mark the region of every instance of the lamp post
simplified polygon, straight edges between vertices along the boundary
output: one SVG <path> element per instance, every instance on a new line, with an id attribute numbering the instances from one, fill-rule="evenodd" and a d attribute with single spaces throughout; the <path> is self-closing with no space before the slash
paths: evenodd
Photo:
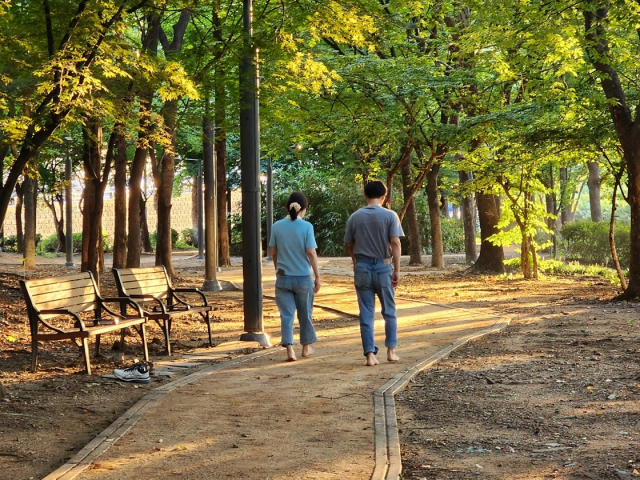
<path id="1" fill-rule="evenodd" d="M 240 130 L 242 205 L 243 267 L 244 333 L 240 336 L 240 341 L 257 341 L 263 346 L 270 346 L 269 336 L 264 332 L 262 310 L 263 302 L 262 281 L 260 211 L 260 184 L 259 179 L 260 161 L 258 84 L 257 63 L 257 50 L 253 44 L 252 31 L 253 0 L 243 0 L 243 53 L 240 66 Z"/>
<path id="2" fill-rule="evenodd" d="M 68 267 L 73 267 L 73 230 L 72 223 L 73 219 L 72 188 L 72 168 L 69 150 L 69 146 L 72 139 L 71 137 L 65 137 L 66 147 L 65 170 L 65 180 L 66 184 L 65 191 L 65 223 L 66 229 L 65 236 L 66 246 L 65 244 L 66 256 L 66 261 L 65 265 Z"/>

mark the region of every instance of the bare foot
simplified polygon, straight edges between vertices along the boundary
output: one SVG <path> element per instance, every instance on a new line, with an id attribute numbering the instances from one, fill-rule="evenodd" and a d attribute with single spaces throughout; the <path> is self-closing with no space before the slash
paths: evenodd
<path id="1" fill-rule="evenodd" d="M 366 366 L 374 366 L 379 364 L 378 360 L 377 360 L 375 355 L 373 352 L 369 352 L 366 356 Z"/>
<path id="2" fill-rule="evenodd" d="M 315 351 L 315 349 L 313 345 L 311 344 L 306 344 L 308 345 L 304 345 L 302 351 L 302 356 L 304 357 L 308 357 L 314 353 Z"/>
<path id="3" fill-rule="evenodd" d="M 295 352 L 292 345 L 288 345 L 286 346 L 287 352 L 287 362 L 292 362 L 297 360 L 297 358 L 295 354 Z"/>
<path id="4" fill-rule="evenodd" d="M 399 361 L 401 359 L 396 355 L 395 350 L 396 349 L 389 349 L 391 348 L 387 349 L 387 358 L 388 362 L 394 363 Z"/>

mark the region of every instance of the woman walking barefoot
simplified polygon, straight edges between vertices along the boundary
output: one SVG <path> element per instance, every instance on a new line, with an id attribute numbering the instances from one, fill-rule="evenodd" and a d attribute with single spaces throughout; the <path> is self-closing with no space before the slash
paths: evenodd
<path id="1" fill-rule="evenodd" d="M 316 250 L 317 246 L 312 225 L 303 219 L 308 206 L 307 198 L 301 192 L 295 192 L 290 195 L 286 205 L 288 216 L 274 223 L 269 243 L 270 251 L 276 272 L 275 300 L 281 316 L 281 345 L 287 349 L 287 361 L 296 361 L 297 359 L 293 346 L 293 324 L 296 311 L 300 327 L 300 342 L 303 346 L 301 355 L 308 358 L 315 350 L 313 344 L 318 340 L 312 322 L 312 315 L 314 294 L 320 290 L 321 285 Z"/>

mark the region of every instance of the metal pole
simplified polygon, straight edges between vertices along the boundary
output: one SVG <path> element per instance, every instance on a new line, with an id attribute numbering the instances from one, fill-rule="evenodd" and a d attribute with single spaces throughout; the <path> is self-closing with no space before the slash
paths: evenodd
<path id="1" fill-rule="evenodd" d="M 263 346 L 270 346 L 269 337 L 263 330 L 262 297 L 261 246 L 259 160 L 259 137 L 258 80 L 256 66 L 256 51 L 252 38 L 252 22 L 253 4 L 252 0 L 243 0 L 244 52 L 240 67 L 240 129 L 241 163 L 243 262 L 244 331 L 240 338 L 241 341 L 257 341 Z"/>
<path id="2" fill-rule="evenodd" d="M 217 221 L 216 212 L 217 208 L 216 197 L 216 166 L 214 146 L 214 134 L 213 121 L 209 118 L 205 118 L 203 125 L 203 131 L 205 136 L 203 144 L 204 182 L 205 189 L 204 193 L 205 225 L 204 241 L 206 245 L 205 264 L 205 280 L 200 290 L 207 291 L 217 292 L 222 290 L 220 283 L 217 278 Z"/>
<path id="3" fill-rule="evenodd" d="M 270 240 L 273 222 L 273 186 L 272 167 L 272 163 L 270 155 L 267 159 L 267 178 L 266 185 L 267 189 L 266 194 L 266 204 L 267 212 L 266 216 L 267 244 L 268 245 Z M 267 260 L 271 260 L 271 256 L 267 253 Z"/>
<path id="4" fill-rule="evenodd" d="M 73 219 L 72 186 L 72 167 L 69 152 L 69 143 L 73 139 L 69 137 L 65 137 L 66 145 L 65 172 L 65 180 L 66 184 L 65 191 L 65 216 L 66 228 L 65 237 L 66 261 L 65 265 L 68 267 L 74 267 L 73 256 L 73 228 L 72 223 Z"/>
<path id="5" fill-rule="evenodd" d="M 202 167 L 202 161 L 198 159 L 198 175 L 196 184 L 197 192 L 197 203 L 198 239 L 198 259 L 204 259 L 204 242 L 205 244 L 204 236 L 203 213 L 203 190 Z"/>

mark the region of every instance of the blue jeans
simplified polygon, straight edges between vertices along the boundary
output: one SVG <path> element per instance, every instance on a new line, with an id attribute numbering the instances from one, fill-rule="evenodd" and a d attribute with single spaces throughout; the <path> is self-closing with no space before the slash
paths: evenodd
<path id="1" fill-rule="evenodd" d="M 374 332 L 375 297 L 377 296 L 380 302 L 382 315 L 385 321 L 385 347 L 390 348 L 397 348 L 397 323 L 394 290 L 391 283 L 392 267 L 379 259 L 357 257 L 354 274 L 354 283 L 357 295 L 360 313 L 359 318 L 362 343 L 365 357 L 368 353 L 377 353 L 378 349 L 375 345 Z"/>
<path id="2" fill-rule="evenodd" d="M 281 346 L 293 345 L 293 329 L 294 315 L 297 309 L 297 315 L 300 327 L 300 344 L 305 345 L 315 343 L 317 339 L 316 333 L 312 323 L 312 315 L 314 295 L 314 281 L 311 275 L 307 276 L 285 276 L 276 276 L 275 295 L 275 300 L 280 313 L 281 321 Z"/>

